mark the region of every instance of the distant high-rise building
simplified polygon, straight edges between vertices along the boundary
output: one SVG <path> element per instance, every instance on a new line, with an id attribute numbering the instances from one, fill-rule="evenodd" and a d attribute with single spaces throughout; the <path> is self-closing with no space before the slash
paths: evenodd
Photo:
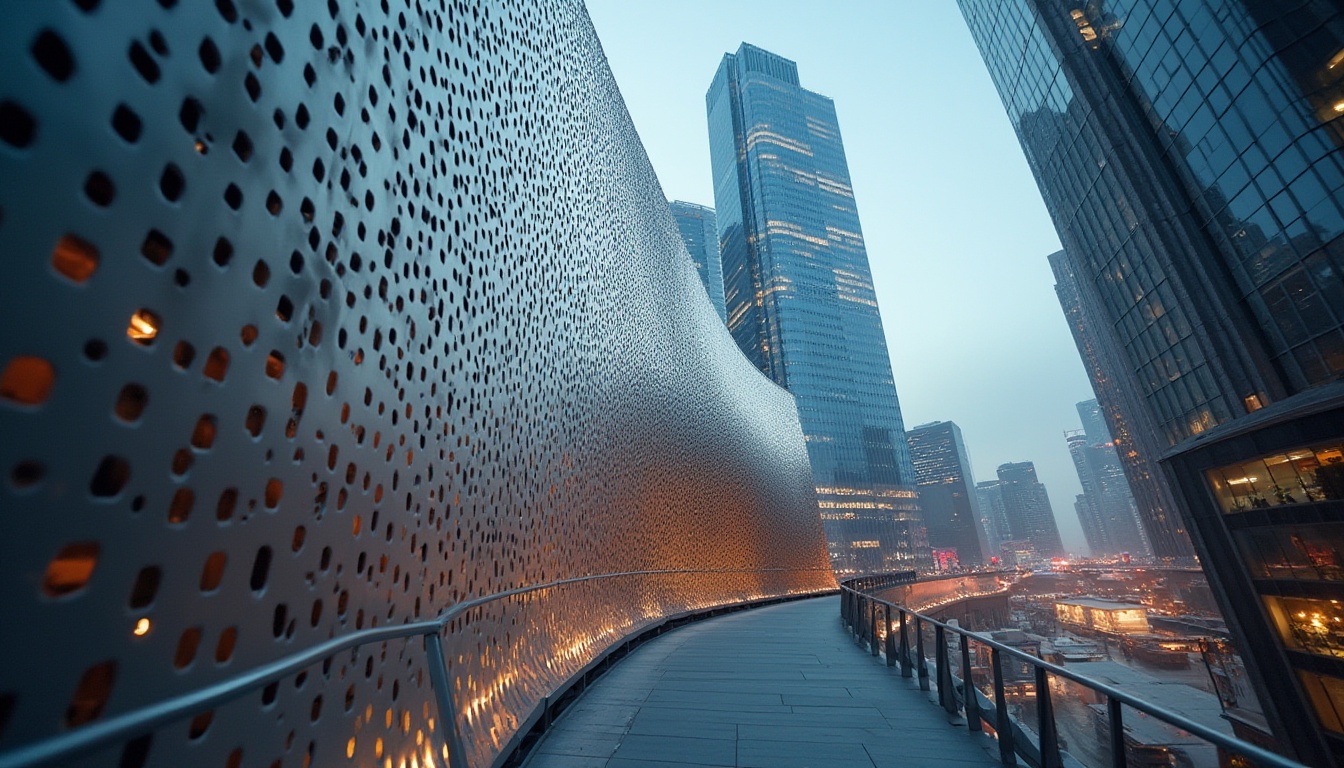
<path id="1" fill-rule="evenodd" d="M 1094 556 L 1119 555 L 1125 553 L 1141 558 L 1147 558 L 1150 554 L 1148 545 L 1140 530 L 1133 501 L 1114 447 L 1110 442 L 1094 442 L 1092 435 L 1073 433 L 1065 436 L 1084 493 L 1078 497 L 1082 506 L 1076 507 L 1089 546 Z"/>
<path id="2" fill-rule="evenodd" d="M 1103 411 L 1098 400 L 1094 399 L 1076 403 L 1076 409 L 1083 427 L 1083 431 L 1088 440 L 1089 444 L 1112 443 L 1113 439 L 1111 431 L 1105 420 Z"/>
<path id="3" fill-rule="evenodd" d="M 715 209 L 701 205 L 680 201 L 670 201 L 668 204 L 681 236 L 696 267 L 710 299 L 721 319 L 726 322 L 722 267 L 719 252 Z"/>
<path id="4" fill-rule="evenodd" d="M 823 519 L 836 571 L 846 573 L 932 567 L 891 367 L 834 106 L 829 98 L 801 88 L 795 62 L 744 43 L 735 54 L 725 54 L 706 96 L 719 245 L 722 260 L 728 328 L 746 356 L 796 398 L 809 451 Z"/>
<path id="5" fill-rule="evenodd" d="M 1175 563 L 1194 563 L 1194 549 L 1165 476 L 1152 459 L 1165 451 L 1165 443 L 1150 416 L 1137 383 L 1127 374 L 1123 354 L 1114 334 L 1102 319 L 1101 309 L 1085 306 L 1075 266 L 1064 250 L 1048 256 L 1056 281 L 1055 289 L 1096 396 L 1097 408 L 1084 410 L 1082 402 L 1078 407 L 1086 430 L 1098 430 L 1094 415 L 1099 411 L 1104 418 L 1105 434 L 1114 444 L 1146 535 L 1156 556 Z"/>
<path id="6" fill-rule="evenodd" d="M 1065 553 L 1045 486 L 1038 480 L 1033 462 L 1018 462 L 1000 465 L 997 470 L 1005 514 L 1009 526 L 1012 539 L 1029 541 L 1037 555 L 1043 558 L 1059 557 Z"/>
<path id="7" fill-rule="evenodd" d="M 974 489 L 981 516 L 981 524 L 986 533 L 986 537 L 989 543 L 989 550 L 992 556 L 1001 556 L 1004 543 L 1012 539 L 1011 528 L 1007 520 L 1001 488 L 998 480 L 977 482 Z"/>
<path id="8" fill-rule="evenodd" d="M 974 567 L 988 562 L 989 546 L 980 522 L 981 517 L 968 455 L 958 426 L 949 420 L 917 426 L 907 433 L 929 543 L 935 549 L 955 549 L 961 566 Z"/>
<path id="9" fill-rule="evenodd" d="M 1344 5 L 1338 0 L 1095 0 L 1070 4 L 1039 0 L 960 0 L 961 7 L 1007 108 L 1062 242 L 1084 313 L 1104 353 L 1101 371 L 1134 396 L 1123 408 L 1135 449 L 1162 465 L 1280 747 L 1311 765 L 1344 765 L 1344 636 L 1332 629 L 1344 595 L 1344 242 Z M 1122 404 L 1100 387 L 1097 395 L 1108 409 Z"/>

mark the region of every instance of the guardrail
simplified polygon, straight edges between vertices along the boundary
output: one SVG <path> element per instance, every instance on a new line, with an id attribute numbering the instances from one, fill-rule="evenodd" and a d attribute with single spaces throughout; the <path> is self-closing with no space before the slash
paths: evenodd
<path id="1" fill-rule="evenodd" d="M 97 723 L 0 753 L 0 768 L 29 768 L 58 764 L 150 733 L 158 728 L 244 696 L 338 654 L 365 645 L 418 636 L 424 637 L 431 687 L 443 727 L 435 730 L 440 734 L 441 748 L 451 766 L 467 766 L 453 690 L 444 658 L 442 632 L 465 613 L 495 601 L 578 583 L 639 576 L 707 574 L 796 573 L 822 569 L 710 569 L 629 571 L 575 577 L 494 593 L 454 605 L 434 619 L 391 627 L 362 630 L 320 644 L 218 682 L 154 704 L 144 706 Z M 742 604 L 730 603 L 704 609 L 708 611 Z"/>
<path id="2" fill-rule="evenodd" d="M 934 628 L 933 671 L 939 704 L 953 717 L 963 711 L 969 731 L 983 731 L 982 720 L 990 725 L 997 737 L 1001 763 L 1015 766 L 1019 755 L 1034 768 L 1065 768 L 1048 684 L 1052 676 L 1081 685 L 1106 698 L 1110 766 L 1124 768 L 1127 764 L 1122 706 L 1127 706 L 1199 737 L 1231 753 L 1248 758 L 1261 768 L 1306 768 L 1303 764 L 1193 721 L 1123 691 L 1044 660 L 1019 649 L 980 636 L 967 629 L 945 623 L 855 589 L 856 578 L 841 584 L 841 619 L 861 641 L 867 641 L 873 656 L 884 654 L 889 667 L 899 665 L 902 678 L 918 677 L 920 690 L 931 691 L 930 671 L 925 651 L 925 627 Z M 1004 656 L 1032 665 L 1037 716 L 1037 737 L 1034 745 L 1024 728 L 1016 727 L 1008 707 L 1003 670 Z M 989 648 L 994 701 L 985 700 L 970 679 L 972 642 Z M 949 633 L 959 637 L 961 680 L 953 675 L 949 653 Z M 912 649 L 909 637 L 912 628 L 916 639 Z"/>

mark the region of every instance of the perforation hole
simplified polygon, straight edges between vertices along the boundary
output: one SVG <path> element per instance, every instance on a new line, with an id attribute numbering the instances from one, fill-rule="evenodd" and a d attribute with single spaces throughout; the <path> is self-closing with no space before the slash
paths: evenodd
<path id="1" fill-rule="evenodd" d="M 243 200 L 243 195 L 241 190 L 237 185 L 230 183 L 227 187 L 223 196 L 226 203 L 230 208 L 236 211 L 241 208 Z"/>
<path id="2" fill-rule="evenodd" d="M 65 716 L 65 726 L 72 728 L 81 726 L 98 718 L 102 713 L 111 694 L 115 681 L 117 666 L 115 660 L 108 660 L 89 667 L 82 675 Z"/>
<path id="3" fill-rule="evenodd" d="M 16 356 L 9 361 L 0 375 L 0 399 L 13 404 L 24 406 L 41 406 L 49 397 L 55 381 L 55 370 L 51 363 L 42 358 L 31 356 Z"/>
<path id="4" fill-rule="evenodd" d="M 75 70 L 75 63 L 74 58 L 68 46 L 63 39 L 52 30 L 48 29 L 42 31 L 35 39 L 30 49 L 34 58 L 42 69 L 50 76 L 58 82 L 64 82 L 72 76 Z"/>
<path id="5" fill-rule="evenodd" d="M 232 245 L 226 238 L 219 238 L 216 243 L 212 253 L 212 259 L 217 266 L 221 268 L 227 267 L 232 257 L 234 250 Z"/>
<path id="6" fill-rule="evenodd" d="M 252 405 L 248 411 L 245 423 L 245 427 L 248 433 L 254 438 L 259 437 L 264 427 L 266 416 L 266 411 L 261 405 Z"/>
<path id="7" fill-rule="evenodd" d="M 245 163 L 249 161 L 253 153 L 253 145 L 250 139 L 246 133 L 239 131 L 236 135 L 232 145 L 232 148 L 235 154 L 241 161 Z"/>
<path id="8" fill-rule="evenodd" d="M 268 509 L 275 509 L 279 505 L 283 492 L 283 484 L 279 479 L 271 478 L 266 484 L 264 497 L 265 505 Z"/>
<path id="9" fill-rule="evenodd" d="M 15 490 L 26 490 L 34 487 L 40 483 L 45 474 L 45 468 L 40 462 L 32 460 L 24 460 L 16 464 L 12 469 L 10 475 L 10 481 Z"/>
<path id="10" fill-rule="evenodd" d="M 112 125 L 115 132 L 125 141 L 133 144 L 139 140 L 142 130 L 142 122 L 138 115 L 125 104 L 119 104 L 115 110 L 112 119 Z"/>
<path id="11" fill-rule="evenodd" d="M 201 713 L 192 718 L 188 731 L 189 740 L 197 740 L 204 736 L 213 720 L 214 714 L 213 710 Z"/>
<path id="12" fill-rule="evenodd" d="M 217 72 L 221 65 L 221 56 L 218 48 L 212 40 L 207 37 L 202 42 L 198 50 L 198 54 L 202 65 L 207 72 L 213 74 Z"/>
<path id="13" fill-rule="evenodd" d="M 223 664 L 228 662 L 232 657 L 236 644 L 238 634 L 238 630 L 236 626 L 232 626 L 223 630 L 220 635 L 217 643 L 214 655 L 216 663 Z"/>
<path id="14" fill-rule="evenodd" d="M 171 501 L 167 520 L 171 524 L 181 524 L 186 522 L 189 518 L 194 505 L 195 496 L 193 491 L 188 488 L 180 488 L 175 491 Z"/>
<path id="15" fill-rule="evenodd" d="M 141 254 L 149 261 L 157 266 L 162 266 L 172 255 L 174 246 L 171 240 L 157 229 L 152 229 L 147 235 L 140 248 Z"/>
<path id="16" fill-rule="evenodd" d="M 158 566 L 146 566 L 140 570 L 133 585 L 128 604 L 131 609 L 140 609 L 150 606 L 154 601 L 161 582 L 162 572 Z"/>
<path id="17" fill-rule="evenodd" d="M 273 379 L 278 379 L 282 377 L 285 369 L 285 361 L 283 356 L 277 351 L 273 350 L 268 356 L 266 361 L 265 372 L 267 376 Z"/>
<path id="18" fill-rule="evenodd" d="M 238 492 L 236 488 L 228 488 L 222 492 L 218 501 L 216 511 L 216 519 L 221 522 L 225 522 L 231 519 L 234 513 L 238 498 Z"/>
<path id="19" fill-rule="evenodd" d="M 190 470 L 194 462 L 194 455 L 188 448 L 182 448 L 175 452 L 171 465 L 171 471 L 174 476 L 179 477 L 185 476 Z"/>
<path id="20" fill-rule="evenodd" d="M 276 216 L 282 212 L 283 208 L 283 201 L 273 189 L 267 196 L 266 205 L 267 210 L 271 215 Z"/>
<path id="21" fill-rule="evenodd" d="M 173 357 L 173 365 L 179 369 L 184 370 L 189 367 L 194 360 L 195 354 L 195 348 L 188 342 L 184 341 L 180 341 L 174 346 Z"/>
<path id="22" fill-rule="evenodd" d="M 65 545 L 48 564 L 43 582 L 43 593 L 49 597 L 59 597 L 71 594 L 85 588 L 95 569 L 99 557 L 100 547 L 98 543 L 90 541 Z"/>
<path id="23" fill-rule="evenodd" d="M 16 148 L 25 148 L 35 139 L 37 123 L 30 113 L 17 103 L 9 100 L 0 101 L 0 140 Z"/>
<path id="24" fill-rule="evenodd" d="M 253 592 L 258 592 L 265 588 L 268 578 L 272 555 L 272 549 L 268 546 L 263 546 L 258 549 L 251 572 L 249 584 Z"/>
<path id="25" fill-rule="evenodd" d="M 194 134 L 197 130 L 199 123 L 204 111 L 200 103 L 195 98 L 187 97 L 183 102 L 179 111 L 179 121 L 183 128 L 189 133 Z"/>
<path id="26" fill-rule="evenodd" d="M 227 554 L 223 551 L 215 551 L 208 556 L 205 562 L 199 582 L 200 592 L 207 593 L 217 590 L 220 586 L 227 562 Z"/>
<path id="27" fill-rule="evenodd" d="M 210 414 L 205 414 L 199 418 L 193 430 L 191 441 L 191 445 L 198 450 L 206 451 L 212 448 L 216 437 L 217 427 L 217 420 L 215 416 Z"/>
<path id="28" fill-rule="evenodd" d="M 113 455 L 108 455 L 101 460 L 90 483 L 90 491 L 93 496 L 101 498 L 112 498 L 118 496 L 130 478 L 131 470 L 129 463 L 123 458 Z"/>
<path id="29" fill-rule="evenodd" d="M 128 52 L 128 56 L 133 66 L 143 79 L 150 84 L 157 83 L 161 76 L 159 67 L 150 54 L 139 41 L 133 41 Z"/>
<path id="30" fill-rule="evenodd" d="M 124 386 L 119 393 L 114 408 L 114 412 L 117 418 L 125 422 L 132 423 L 139 420 L 148 402 L 148 393 L 145 387 L 139 384 L 133 383 Z"/>
<path id="31" fill-rule="evenodd" d="M 84 193 L 89 200 L 99 207 L 109 207 L 115 197 L 115 186 L 109 176 L 101 171 L 93 171 L 86 179 L 84 187 Z"/>
<path id="32" fill-rule="evenodd" d="M 203 375 L 207 378 L 219 382 L 223 382 L 227 374 L 230 359 L 228 352 L 221 347 L 215 347 L 209 354 L 203 369 Z"/>
<path id="33" fill-rule="evenodd" d="M 179 200 L 185 190 L 185 179 L 181 171 L 174 164 L 168 164 L 163 171 L 159 183 L 160 190 L 166 199 L 172 202 Z"/>
<path id="34" fill-rule="evenodd" d="M 180 670 L 186 668 L 194 661 L 199 645 L 202 632 L 200 627 L 191 627 L 184 631 L 179 639 L 174 657 L 174 667 Z"/>
<path id="35" fill-rule="evenodd" d="M 99 254 L 97 248 L 89 242 L 71 234 L 66 234 L 58 241 L 52 255 L 52 267 L 60 274 L 75 283 L 82 283 L 88 280 L 97 268 L 99 263 Z"/>
<path id="36" fill-rule="evenodd" d="M 254 284 L 263 288 L 268 284 L 270 277 L 270 267 L 263 261 L 258 261 L 254 266 L 252 277 Z"/>
<path id="37" fill-rule="evenodd" d="M 292 317 L 294 309 L 292 301 L 287 296 L 282 295 L 277 303 L 276 314 L 277 318 L 283 322 L 288 323 Z"/>
<path id="38" fill-rule="evenodd" d="M 156 312 L 145 308 L 141 308 L 132 315 L 127 327 L 127 337 L 138 344 L 145 346 L 151 346 L 158 335 L 162 320 Z"/>

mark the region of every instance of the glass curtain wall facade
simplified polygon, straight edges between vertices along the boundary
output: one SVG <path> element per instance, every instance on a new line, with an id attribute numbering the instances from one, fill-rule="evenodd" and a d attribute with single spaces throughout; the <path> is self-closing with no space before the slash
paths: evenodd
<path id="1" fill-rule="evenodd" d="M 725 55 L 706 95 L 712 168 L 728 328 L 747 357 L 797 399 L 834 566 L 840 574 L 932 567 L 900 410 L 835 109 L 831 99 L 801 87 L 795 62 L 745 43 L 736 52 Z"/>
<path id="2" fill-rule="evenodd" d="M 1001 558 L 1004 543 L 1011 540 L 1011 527 L 1008 523 L 1004 507 L 1001 487 L 997 479 L 975 483 L 974 490 L 981 516 L 980 521 L 989 544 L 990 562 L 994 564 L 994 558 Z"/>
<path id="3" fill-rule="evenodd" d="M 670 201 L 668 205 L 683 240 L 712 303 L 721 320 L 726 321 L 722 268 L 720 260 L 715 212 L 713 208 L 683 201 Z"/>
<path id="4" fill-rule="evenodd" d="M 907 435 L 930 545 L 935 549 L 954 549 L 961 566 L 975 567 L 989 562 L 989 543 L 980 523 L 979 503 L 974 492 L 975 485 L 968 456 L 960 429 L 955 423 L 944 421 L 921 425 L 909 431 Z"/>
<path id="5" fill-rule="evenodd" d="M 1044 559 L 1063 556 L 1064 551 L 1057 525 L 1045 486 L 1039 482 L 1033 462 L 1017 462 L 1000 465 L 997 470 L 1005 514 L 1013 540 L 1029 542 L 1032 550 L 1037 557 Z"/>
<path id="6" fill-rule="evenodd" d="M 1296 641 L 1282 598 L 1344 600 L 1344 580 L 1295 578 L 1294 559 L 1323 563 L 1336 559 L 1333 528 L 1344 524 L 1344 509 L 1331 480 L 1333 446 L 1344 434 L 1344 144 L 1344 11 L 1339 1 L 1115 0 L 1065 4 L 1056 0 L 958 0 L 1018 134 L 1071 263 L 1079 293 L 1116 349 L 1115 367 L 1105 372 L 1135 391 L 1191 537 L 1251 671 L 1280 747 L 1310 764 L 1344 765 L 1344 659 Z M 1289 548 L 1257 546 L 1294 524 L 1301 527 Z M 1219 503 L 1240 493 L 1229 485 L 1257 487 L 1240 506 Z M 1259 460 L 1266 470 L 1241 472 Z"/>
<path id="7" fill-rule="evenodd" d="M 1178 564 L 1194 564 L 1194 549 L 1166 477 L 1152 459 L 1166 450 L 1166 442 L 1160 435 L 1125 361 L 1124 351 L 1101 309 L 1085 302 L 1076 267 L 1066 251 L 1062 250 L 1048 256 L 1056 281 L 1055 290 L 1069 326 L 1121 462 L 1145 532 L 1156 557 Z"/>

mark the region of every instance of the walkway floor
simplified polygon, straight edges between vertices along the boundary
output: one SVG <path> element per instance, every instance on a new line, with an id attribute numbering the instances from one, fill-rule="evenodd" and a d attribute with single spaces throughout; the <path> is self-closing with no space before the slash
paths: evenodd
<path id="1" fill-rule="evenodd" d="M 764 768 L 802 768 L 808 766 L 876 768 L 934 766 L 956 768 L 997 766 L 997 744 L 991 737 L 971 733 L 937 706 L 926 692 L 856 644 L 840 623 L 838 596 L 785 603 L 694 623 L 646 643 L 612 668 L 558 719 L 525 764 L 528 768 L 683 768 L 687 766 L 748 766 Z"/>

